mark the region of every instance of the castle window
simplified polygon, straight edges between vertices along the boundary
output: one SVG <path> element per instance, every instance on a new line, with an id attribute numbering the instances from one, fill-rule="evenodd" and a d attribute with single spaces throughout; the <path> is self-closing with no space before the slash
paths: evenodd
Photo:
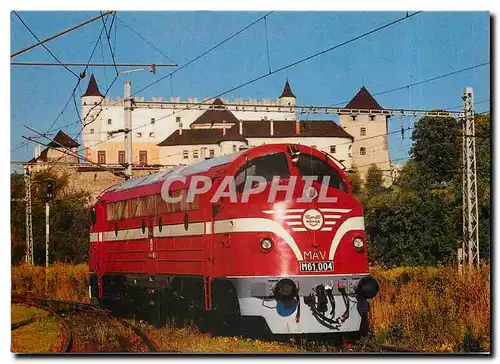
<path id="1" fill-rule="evenodd" d="M 210 149 L 209 152 L 209 154 L 210 158 L 214 158 L 215 156 L 215 151 L 214 149 Z"/>
<path id="2" fill-rule="evenodd" d="M 331 145 L 330 148 L 330 152 L 331 154 L 335 154 L 336 152 L 336 147 L 335 145 Z"/>
<path id="3" fill-rule="evenodd" d="M 121 150 L 119 150 L 118 153 L 118 163 L 120 164 L 124 164 L 125 162 L 125 151 Z"/>
<path id="4" fill-rule="evenodd" d="M 237 151 L 237 147 L 238 146 L 234 145 L 232 147 L 233 152 L 236 152 Z"/>
<path id="5" fill-rule="evenodd" d="M 179 123 L 181 122 L 181 117 L 177 116 L 176 118 L 176 122 Z"/>
<path id="6" fill-rule="evenodd" d="M 366 155 L 366 148 L 364 147 L 360 147 L 360 155 Z"/>
<path id="7" fill-rule="evenodd" d="M 360 135 L 362 136 L 366 136 L 366 129 L 365 127 L 361 127 L 360 130 Z"/>
<path id="8" fill-rule="evenodd" d="M 151 118 L 151 124 L 155 124 L 155 118 Z"/>
<path id="9" fill-rule="evenodd" d="M 90 129 L 90 134 L 94 134 L 94 129 Z"/>
<path id="10" fill-rule="evenodd" d="M 108 119 L 107 122 L 108 125 L 111 125 L 112 123 L 112 119 Z"/>
<path id="11" fill-rule="evenodd" d="M 199 155 L 198 150 L 193 150 L 193 157 L 194 159 L 198 159 L 199 157 Z"/>
<path id="12" fill-rule="evenodd" d="M 138 137 L 142 137 L 142 132 L 137 132 L 136 135 Z"/>
<path id="13" fill-rule="evenodd" d="M 98 161 L 96 161 L 100 164 L 106 164 L 106 151 L 104 151 L 100 150 L 102 151 L 98 151 Z"/>
<path id="14" fill-rule="evenodd" d="M 154 132 L 150 132 L 149 135 L 151 137 L 155 137 L 155 133 Z"/>
<path id="15" fill-rule="evenodd" d="M 189 157 L 189 151 L 187 150 L 183 150 L 183 159 L 188 159 Z"/>
<path id="16" fill-rule="evenodd" d="M 140 150 L 139 153 L 139 164 L 142 165 L 146 165 L 147 163 L 147 151 L 143 150 Z"/>

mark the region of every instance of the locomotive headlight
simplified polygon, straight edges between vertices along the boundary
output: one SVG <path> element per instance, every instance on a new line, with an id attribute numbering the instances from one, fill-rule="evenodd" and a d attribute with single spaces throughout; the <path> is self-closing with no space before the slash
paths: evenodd
<path id="1" fill-rule="evenodd" d="M 273 243 L 271 239 L 269 238 L 265 238 L 261 240 L 261 245 L 262 249 L 266 250 L 267 251 L 271 249 L 273 245 Z"/>
<path id="2" fill-rule="evenodd" d="M 356 250 L 360 251 L 362 250 L 364 246 L 364 242 L 362 238 L 361 237 L 357 237 L 353 239 L 353 245 L 356 249 Z"/>

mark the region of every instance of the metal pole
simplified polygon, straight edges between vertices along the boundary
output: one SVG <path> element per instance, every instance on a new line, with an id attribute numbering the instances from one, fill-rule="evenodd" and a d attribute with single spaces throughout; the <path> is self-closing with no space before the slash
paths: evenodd
<path id="1" fill-rule="evenodd" d="M 461 276 L 463 271 L 463 250 L 462 248 L 458 248 L 457 252 L 458 270 L 459 275 Z"/>
<path id="2" fill-rule="evenodd" d="M 125 81 L 124 88 L 124 126 L 125 134 L 124 138 L 125 144 L 125 157 L 127 166 L 125 170 L 125 178 L 130 179 L 132 175 L 132 161 L 133 157 L 132 146 L 132 110 L 131 87 L 131 81 Z"/>
<path id="3" fill-rule="evenodd" d="M 32 222 L 31 190 L 30 166 L 26 164 L 25 169 L 25 184 L 26 194 L 25 198 L 26 208 L 26 254 L 25 259 L 27 263 L 32 265 L 34 264 L 33 245 Z"/>
<path id="4" fill-rule="evenodd" d="M 50 212 L 49 206 L 49 202 L 46 202 L 46 270 L 49 266 L 49 210 Z"/>
<path id="5" fill-rule="evenodd" d="M 113 13 L 113 11 L 107 11 L 98 16 L 95 17 L 84 22 L 74 26 L 59 33 L 55 35 L 45 39 L 39 42 L 21 50 L 16 52 L 11 55 L 11 58 L 16 56 L 36 47 L 49 41 L 57 38 L 65 34 L 81 27 L 96 20 Z"/>
<path id="6" fill-rule="evenodd" d="M 476 158 L 475 141 L 475 131 L 473 93 L 472 87 L 465 87 L 463 91 L 464 118 L 463 127 L 463 139 L 464 143 L 463 148 L 464 166 L 464 201 L 464 235 L 469 269 L 474 265 L 479 266 L 479 242 L 478 231 L 479 225 L 478 221 L 477 190 Z"/>

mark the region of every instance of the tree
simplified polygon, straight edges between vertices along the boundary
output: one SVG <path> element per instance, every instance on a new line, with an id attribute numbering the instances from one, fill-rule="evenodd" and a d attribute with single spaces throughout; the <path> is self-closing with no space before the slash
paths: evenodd
<path id="1" fill-rule="evenodd" d="M 362 189 L 362 181 L 358 170 L 356 166 L 352 166 L 351 170 L 348 172 L 348 176 L 350 180 L 352 188 L 353 194 L 357 196 L 361 195 Z"/>
<path id="2" fill-rule="evenodd" d="M 56 181 L 56 196 L 50 203 L 50 249 L 49 254 L 51 263 L 55 261 L 76 263 L 85 262 L 88 256 L 89 234 L 88 208 L 89 200 L 89 194 L 71 191 L 69 187 L 69 175 L 59 175 L 53 172 L 41 171 L 32 174 L 32 209 L 34 256 L 36 264 L 45 264 L 45 203 L 43 187 L 43 181 L 50 178 Z M 25 241 L 26 237 L 25 224 L 25 189 L 23 176 L 18 174 L 11 174 L 11 198 L 12 263 L 15 264 L 21 261 L 25 253 Z"/>
<path id="3" fill-rule="evenodd" d="M 461 151 L 461 124 L 454 118 L 433 117 L 425 116 L 416 123 L 412 136 L 413 144 L 410 150 L 410 154 L 419 166 L 420 172 L 425 174 L 431 183 L 439 183 L 452 180 L 460 175 Z"/>
<path id="4" fill-rule="evenodd" d="M 365 211 L 366 230 L 369 241 L 369 256 L 371 260 L 382 262 L 388 266 L 413 265 L 434 265 L 446 263 L 452 260 L 456 253 L 457 238 L 453 236 L 453 227 L 448 224 L 447 214 L 449 207 L 449 203 L 443 195 L 438 193 L 431 197 L 423 198 L 417 194 L 410 191 L 398 189 L 393 189 L 369 199 Z"/>
<path id="5" fill-rule="evenodd" d="M 368 196 L 372 196 L 380 193 L 384 191 L 383 182 L 383 176 L 382 172 L 376 165 L 372 165 L 368 170 L 365 179 L 364 187 L 364 191 Z"/>
<path id="6" fill-rule="evenodd" d="M 370 259 L 382 262 L 387 265 L 431 265 L 447 263 L 455 259 L 457 247 L 461 246 L 463 205 L 462 188 L 462 140 L 460 124 L 453 119 L 434 118 L 424 117 L 416 124 L 411 151 L 412 158 L 403 166 L 396 181 L 391 187 L 380 193 L 367 193 L 367 189 L 374 189 L 366 184 L 363 201 Z M 491 223 L 490 213 L 491 179 L 491 131 L 489 115 L 476 115 L 476 128 L 474 137 L 476 141 L 478 192 L 480 257 L 488 260 Z"/>

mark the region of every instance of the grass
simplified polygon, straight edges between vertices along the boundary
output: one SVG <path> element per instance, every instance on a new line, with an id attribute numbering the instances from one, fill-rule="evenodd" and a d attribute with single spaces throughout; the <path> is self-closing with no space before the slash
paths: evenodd
<path id="1" fill-rule="evenodd" d="M 415 268 L 397 268 L 388 270 L 378 267 L 372 268 L 372 273 L 380 283 L 381 292 L 372 302 L 371 319 L 372 329 L 375 337 L 381 344 L 395 346 L 405 342 L 405 347 L 420 351 L 441 352 L 453 352 L 490 351 L 490 281 L 489 266 L 483 264 L 478 270 L 474 269 L 467 274 L 459 276 L 455 266 Z"/>
<path id="2" fill-rule="evenodd" d="M 26 326 L 21 327 L 11 332 L 11 351 L 15 353 L 28 353 L 32 354 L 45 353 L 52 353 L 60 351 L 61 340 L 64 334 L 64 330 L 61 323 L 58 318 L 50 316 L 45 316 Z M 23 310 L 20 308 L 15 309 L 18 313 Z M 30 311 L 23 314 L 28 315 L 34 311 Z"/>
<path id="3" fill-rule="evenodd" d="M 213 337 L 209 334 L 203 334 L 193 328 L 174 329 L 167 326 L 159 329 L 155 329 L 150 327 L 147 331 L 149 336 L 155 341 L 159 350 L 165 352 L 194 353 L 297 353 L 297 348 L 285 343 L 272 342 L 266 341 L 248 339 L 237 337 Z"/>
<path id="4" fill-rule="evenodd" d="M 77 265 L 59 264 L 50 265 L 47 274 L 47 282 L 46 279 L 45 268 L 41 266 L 31 266 L 27 264 L 21 264 L 12 268 L 12 292 L 28 293 L 38 297 L 47 296 L 53 299 L 60 300 L 73 300 L 89 302 L 88 291 L 88 266 L 84 264 Z"/>
<path id="5" fill-rule="evenodd" d="M 432 267 L 403 267 L 388 269 L 381 267 L 371 267 L 371 274 L 380 282 L 380 293 L 371 302 L 371 334 L 352 346 L 352 351 L 381 351 L 384 346 L 389 346 L 428 352 L 490 352 L 490 277 L 489 266 L 483 264 L 478 270 L 474 269 L 468 274 L 459 276 L 455 266 Z M 312 343 L 305 345 L 295 345 L 237 338 L 215 338 L 200 333 L 193 329 L 176 330 L 167 327 L 160 329 L 150 329 L 160 345 L 165 351 L 184 352 L 262 352 L 339 351 L 329 346 Z M 48 280 L 50 297 L 57 299 L 88 301 L 88 269 L 86 265 L 72 265 L 56 264 L 49 268 Z M 36 296 L 45 294 L 45 276 L 43 268 L 20 265 L 12 268 L 12 291 L 29 292 Z"/>
<path id="6" fill-rule="evenodd" d="M 26 306 L 19 304 L 11 305 L 11 323 L 15 323 L 30 319 L 36 317 L 41 317 L 47 315 L 47 311 L 34 307 Z"/>

